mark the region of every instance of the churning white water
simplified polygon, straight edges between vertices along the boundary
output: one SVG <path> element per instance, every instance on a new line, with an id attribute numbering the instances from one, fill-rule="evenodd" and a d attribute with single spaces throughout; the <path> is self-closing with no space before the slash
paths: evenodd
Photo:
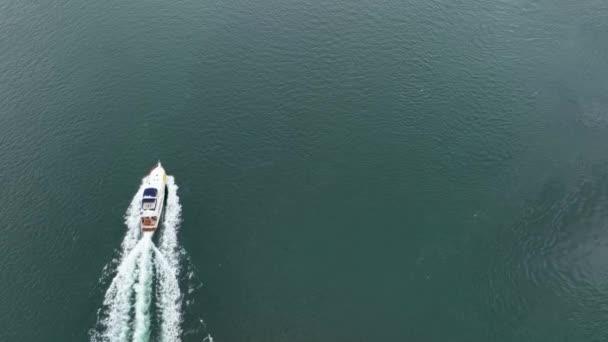
<path id="1" fill-rule="evenodd" d="M 156 267 L 160 286 L 157 287 L 157 305 L 161 314 L 161 341 L 177 341 L 181 333 L 180 325 L 181 321 L 181 295 L 177 277 L 180 271 L 180 253 L 177 238 L 177 234 L 181 220 L 181 207 L 177 193 L 178 188 L 173 177 L 167 177 L 167 184 L 168 194 L 167 198 L 166 213 L 162 229 L 160 232 L 159 249 L 155 247 L 154 249 L 157 262 Z"/>
<path id="2" fill-rule="evenodd" d="M 142 184 L 133 199 L 125 215 L 126 233 L 121 245 L 120 257 L 115 263 L 115 274 L 105 294 L 103 306 L 100 310 L 96 329 L 91 334 L 91 340 L 102 342 L 135 341 L 140 342 L 149 341 L 154 331 L 158 331 L 158 340 L 169 342 L 179 341 L 181 334 L 181 294 L 178 279 L 180 268 L 180 248 L 178 244 L 177 235 L 181 220 L 181 207 L 177 193 L 178 188 L 173 177 L 168 175 L 166 205 L 163 222 L 159 228 L 159 247 L 154 246 L 151 233 L 141 234 L 139 224 L 142 195 L 146 178 L 142 179 Z M 159 326 L 153 328 L 153 322 Z"/>

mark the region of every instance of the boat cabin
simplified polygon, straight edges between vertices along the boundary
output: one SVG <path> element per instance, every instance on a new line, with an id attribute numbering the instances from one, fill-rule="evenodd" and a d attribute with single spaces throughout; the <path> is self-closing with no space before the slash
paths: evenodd
<path id="1" fill-rule="evenodd" d="M 147 210 L 153 211 L 156 209 L 157 201 L 158 190 L 155 188 L 146 188 L 143 193 L 142 204 L 142 210 L 149 211 Z M 142 217 L 141 219 L 143 226 L 156 226 L 158 219 L 156 215 L 149 217 Z"/>
<path id="2" fill-rule="evenodd" d="M 145 210 L 155 210 L 156 206 L 157 199 L 156 198 L 158 193 L 157 189 L 153 188 L 146 188 L 144 191 L 143 195 L 142 204 L 142 209 Z"/>
<path id="3" fill-rule="evenodd" d="M 156 206 L 156 199 L 154 198 L 144 198 L 142 201 L 142 209 L 145 210 L 154 210 Z"/>
<path id="4" fill-rule="evenodd" d="M 158 193 L 158 190 L 155 188 L 146 188 L 143 193 L 143 196 L 144 198 L 149 197 L 156 198 Z"/>

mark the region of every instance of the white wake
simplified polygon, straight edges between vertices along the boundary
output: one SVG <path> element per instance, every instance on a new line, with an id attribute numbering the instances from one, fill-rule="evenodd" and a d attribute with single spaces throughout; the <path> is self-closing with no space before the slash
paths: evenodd
<path id="1" fill-rule="evenodd" d="M 177 238 L 177 234 L 181 220 L 181 207 L 177 193 L 178 188 L 173 177 L 167 177 L 167 184 L 168 193 L 165 219 L 164 220 L 159 243 L 160 249 L 155 249 L 157 272 L 159 276 L 159 286 L 157 287 L 158 299 L 157 305 L 161 314 L 161 341 L 171 342 L 172 341 L 178 341 L 181 334 L 180 324 L 181 322 L 181 295 L 177 278 L 180 271 L 180 262 Z"/>
<path id="2" fill-rule="evenodd" d="M 140 257 L 139 266 L 139 277 L 138 282 L 135 288 L 136 295 L 135 308 L 135 323 L 134 336 L 133 340 L 142 342 L 147 341 L 149 337 L 150 317 L 151 290 L 152 273 L 153 271 L 151 262 L 152 254 L 150 250 L 152 247 L 151 234 L 144 234 L 141 240 L 143 252 Z"/>
<path id="3" fill-rule="evenodd" d="M 144 178 L 125 215 L 126 233 L 121 245 L 121 252 L 117 262 L 116 273 L 109 286 L 104 297 L 103 306 L 99 314 L 96 331 L 91 333 L 91 340 L 97 342 L 149 341 L 153 335 L 152 322 L 159 322 L 158 334 L 160 341 L 180 341 L 182 314 L 181 302 L 182 298 L 178 280 L 180 269 L 180 255 L 177 234 L 181 221 L 181 207 L 177 193 L 178 188 L 173 177 L 167 176 L 167 196 L 163 222 L 159 228 L 159 249 L 154 245 L 151 234 L 141 234 L 139 227 L 141 200 L 146 178 Z M 152 308 L 152 301 L 157 304 Z"/>

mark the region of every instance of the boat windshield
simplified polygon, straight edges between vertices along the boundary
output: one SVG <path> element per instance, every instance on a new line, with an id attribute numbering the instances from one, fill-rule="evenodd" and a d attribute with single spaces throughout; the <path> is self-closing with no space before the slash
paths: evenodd
<path id="1" fill-rule="evenodd" d="M 146 188 L 143 193 L 143 197 L 156 197 L 157 195 L 157 189 L 153 188 Z"/>
<path id="2" fill-rule="evenodd" d="M 144 198 L 142 201 L 142 209 L 147 210 L 154 210 L 156 205 L 156 199 Z"/>

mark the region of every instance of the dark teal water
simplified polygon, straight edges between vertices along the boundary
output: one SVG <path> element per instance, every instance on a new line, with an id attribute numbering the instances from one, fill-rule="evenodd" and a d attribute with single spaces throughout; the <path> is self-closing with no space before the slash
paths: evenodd
<path id="1" fill-rule="evenodd" d="M 608 338 L 608 5 L 603 1 L 336 1 L 127 1 L 7 0 L 0 2 L 0 330 L 1 341 L 88 341 L 108 284 L 101 271 L 115 257 L 125 232 L 123 216 L 144 175 L 158 158 L 176 179 L 184 213 L 178 240 L 187 254 L 182 261 L 204 285 L 184 295 L 183 341 L 201 341 L 208 332 L 219 341 L 602 341 Z"/>

